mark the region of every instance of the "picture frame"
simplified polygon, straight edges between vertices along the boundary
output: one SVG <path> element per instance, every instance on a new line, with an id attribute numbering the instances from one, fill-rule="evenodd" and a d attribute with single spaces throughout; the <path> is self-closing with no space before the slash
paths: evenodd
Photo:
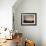
<path id="1" fill-rule="evenodd" d="M 23 25 L 27 26 L 25 25 L 29 26 L 32 25 L 30 26 L 37 25 L 37 13 L 21 13 L 21 25 Z"/>

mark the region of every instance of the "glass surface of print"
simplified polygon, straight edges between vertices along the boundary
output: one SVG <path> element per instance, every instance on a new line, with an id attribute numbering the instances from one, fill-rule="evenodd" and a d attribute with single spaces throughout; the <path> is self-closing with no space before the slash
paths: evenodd
<path id="1" fill-rule="evenodd" d="M 37 21 L 36 17 L 37 19 L 37 14 L 35 13 L 22 13 L 21 16 L 21 24 L 24 25 L 36 25 Z"/>

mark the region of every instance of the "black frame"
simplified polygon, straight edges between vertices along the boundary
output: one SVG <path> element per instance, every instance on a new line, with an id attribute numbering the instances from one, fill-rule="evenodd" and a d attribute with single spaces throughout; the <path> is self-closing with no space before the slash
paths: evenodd
<path id="1" fill-rule="evenodd" d="M 38 25 L 37 24 L 37 13 L 21 13 L 21 25 L 30 26 Z M 35 20 L 34 18 L 35 22 L 34 24 L 32 23 L 33 24 L 29 23 L 30 24 L 25 23 L 24 25 L 23 20 L 23 19 L 25 15 L 31 15 L 35 16 Z"/>

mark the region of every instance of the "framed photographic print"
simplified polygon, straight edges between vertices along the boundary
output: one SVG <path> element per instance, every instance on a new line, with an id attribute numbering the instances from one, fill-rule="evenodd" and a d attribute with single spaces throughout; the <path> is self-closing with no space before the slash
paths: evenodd
<path id="1" fill-rule="evenodd" d="M 21 13 L 21 25 L 37 25 L 37 13 Z"/>

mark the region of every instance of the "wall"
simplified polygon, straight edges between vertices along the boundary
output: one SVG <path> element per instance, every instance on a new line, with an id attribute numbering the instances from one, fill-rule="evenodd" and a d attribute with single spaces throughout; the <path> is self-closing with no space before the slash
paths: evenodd
<path id="1" fill-rule="evenodd" d="M 27 39 L 30 39 L 35 41 L 36 46 L 41 46 L 41 35 L 40 32 L 42 31 L 40 30 L 40 16 L 41 14 L 40 14 L 40 10 L 41 10 L 40 8 L 41 8 L 41 1 L 40 0 L 23 0 L 23 1 L 21 1 L 21 2 L 19 1 L 18 2 L 20 2 L 19 4 L 17 2 L 16 5 L 13 6 L 13 14 L 14 14 L 14 24 L 15 24 L 15 31 L 18 30 L 18 32 L 22 32 L 23 33 L 23 36 L 26 39 L 27 38 Z M 37 13 L 37 25 L 36 26 L 23 26 L 21 25 L 21 13 Z M 17 5 L 17 6 L 16 5 Z"/>
<path id="2" fill-rule="evenodd" d="M 42 0 L 41 3 L 41 17 L 40 15 L 41 19 L 40 24 L 41 22 L 40 26 L 41 24 L 40 30 L 41 28 L 41 36 L 42 46 L 46 46 L 46 0 Z"/>
<path id="3" fill-rule="evenodd" d="M 3 27 L 5 27 L 9 29 L 10 30 L 11 30 L 13 25 L 11 24 L 13 23 L 12 18 L 12 14 L 13 16 L 12 11 L 12 7 L 16 1 L 17 0 L 0 0 L 0 31 L 1 35 L 0 33 L 0 38 L 5 38 L 5 34 L 6 36 L 10 35 L 10 33 L 7 29 L 7 32 L 3 31 L 4 29 L 2 31 L 1 27 L 5 28 Z M 1 34 L 1 32 L 2 32 L 2 33 Z M 8 36 L 8 38 L 9 38 L 9 37 Z"/>
<path id="4" fill-rule="evenodd" d="M 13 4 L 17 1 L 15 0 L 0 0 L 0 27 L 6 27 L 10 29 L 12 29 L 12 8 Z"/>

